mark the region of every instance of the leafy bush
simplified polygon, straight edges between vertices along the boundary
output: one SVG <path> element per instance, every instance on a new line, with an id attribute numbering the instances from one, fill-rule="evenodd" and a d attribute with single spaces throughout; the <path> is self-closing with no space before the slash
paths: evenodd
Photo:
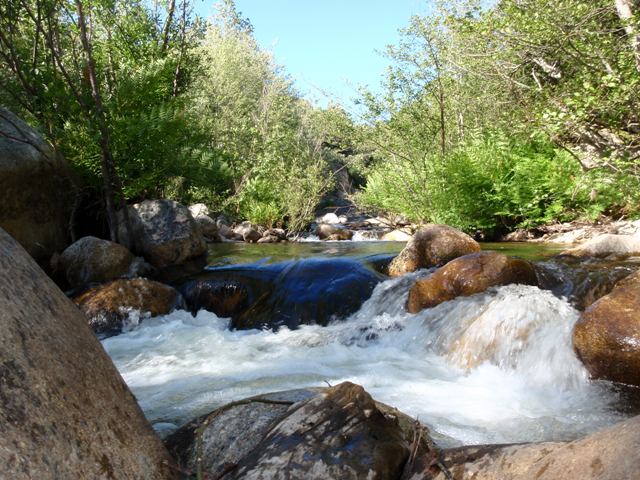
<path id="1" fill-rule="evenodd" d="M 395 163 L 381 162 L 369 173 L 367 186 L 358 198 L 363 205 L 384 211 L 402 214 L 415 221 L 428 221 L 449 224 L 465 230 L 526 227 L 557 221 L 568 221 L 579 217 L 592 218 L 606 211 L 609 205 L 633 204 L 633 197 L 624 198 L 619 188 L 614 188 L 613 178 L 606 179 L 601 173 L 583 172 L 572 157 L 543 139 L 537 141 L 507 138 L 496 133 L 485 135 L 462 146 L 443 158 L 438 155 L 430 156 L 423 162 L 400 161 Z"/>

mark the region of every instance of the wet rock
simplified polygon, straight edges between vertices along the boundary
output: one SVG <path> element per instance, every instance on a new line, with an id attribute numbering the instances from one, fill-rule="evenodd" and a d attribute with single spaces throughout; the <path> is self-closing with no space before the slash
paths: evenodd
<path id="1" fill-rule="evenodd" d="M 318 236 L 321 240 L 349 240 L 353 237 L 353 232 L 344 228 L 341 224 L 318 224 L 315 231 Z"/>
<path id="2" fill-rule="evenodd" d="M 325 238 L 325 240 L 330 241 L 347 241 L 352 239 L 354 234 L 352 230 L 342 229 L 332 234 Z"/>
<path id="3" fill-rule="evenodd" d="M 568 442 L 509 445 L 491 445 L 462 447 L 443 451 L 442 464 L 447 466 L 449 477 L 441 471 L 434 475 L 433 468 L 422 475 L 416 474 L 407 478 L 411 480 L 445 480 L 452 477 L 458 480 L 555 480 L 563 479 L 602 480 L 637 479 L 640 460 L 640 417 L 635 417 L 578 440 Z"/>
<path id="4" fill-rule="evenodd" d="M 174 478 L 167 466 L 172 460 L 147 422 L 131 393 L 102 347 L 86 324 L 86 319 L 14 240 L 0 228 L 0 327 L 3 333 L 0 337 L 0 477 L 13 480 L 56 479 L 144 479 L 151 480 Z"/>
<path id="5" fill-rule="evenodd" d="M 389 275 L 395 277 L 424 268 L 428 268 L 441 265 L 457 257 L 480 251 L 480 245 L 469 236 L 458 230 L 445 225 L 429 225 L 418 230 L 402 251 L 392 262 L 389 268 Z"/>
<path id="6" fill-rule="evenodd" d="M 224 474 L 226 478 L 351 479 L 355 478 L 390 479 L 400 478 L 410 456 L 412 437 L 400 427 L 397 417 L 381 411 L 367 392 L 357 385 L 347 382 L 320 391 L 298 390 L 257 397 L 226 406 L 187 425 L 166 440 L 166 444 L 180 462 L 187 466 L 189 470 L 217 479 Z M 424 442 L 416 442 L 417 450 L 423 457 L 428 447 Z"/>
<path id="7" fill-rule="evenodd" d="M 188 260 L 205 254 L 207 250 L 206 242 L 199 226 L 187 208 L 172 200 L 162 199 L 160 200 L 147 200 L 129 207 L 129 212 L 136 251 L 154 266 L 160 268 L 183 263 Z M 121 221 L 119 233 L 125 244 L 132 244 Z M 124 215 L 120 214 L 121 220 Z"/>
<path id="8" fill-rule="evenodd" d="M 463 256 L 451 261 L 426 278 L 417 281 L 410 291 L 407 303 L 407 310 L 412 313 L 416 313 L 425 308 L 431 308 L 445 301 L 451 300 L 459 296 L 467 296 L 482 292 L 493 286 L 516 284 L 536 285 L 537 281 L 535 271 L 530 263 L 494 252 L 481 252 Z"/>
<path id="9" fill-rule="evenodd" d="M 215 313 L 218 317 L 225 318 L 236 317 L 240 315 L 249 308 L 249 290 L 239 281 L 230 279 L 192 280 L 185 283 L 179 288 L 189 309 L 193 314 L 202 309 Z"/>
<path id="10" fill-rule="evenodd" d="M 70 217 L 74 198 L 74 188 L 69 167 L 64 160 L 35 130 L 9 111 L 0 106 L 0 225 L 27 250 L 30 255 L 40 262 L 46 261 L 56 252 L 62 251 L 67 244 Z"/>
<path id="11" fill-rule="evenodd" d="M 236 329 L 295 327 L 304 324 L 316 324 L 325 325 L 333 320 L 344 319 L 359 309 L 364 301 L 369 298 L 375 286 L 383 277 L 355 260 L 345 259 L 304 259 L 295 261 L 267 264 L 238 265 L 211 269 L 186 281 L 179 287 L 192 311 L 202 308 L 213 312 L 220 316 L 232 316 L 231 326 Z M 224 315 L 220 315 L 219 304 L 225 300 L 215 296 L 222 293 L 227 297 L 227 286 L 232 286 L 232 290 L 245 292 L 233 304 L 238 307 Z"/>
<path id="12" fill-rule="evenodd" d="M 412 236 L 411 234 L 405 231 L 396 229 L 384 234 L 380 240 L 387 241 L 407 242 L 411 240 Z"/>
<path id="13" fill-rule="evenodd" d="M 80 239 L 65 249 L 60 257 L 59 264 L 63 271 L 70 286 L 75 288 L 87 285 L 91 283 L 101 283 L 121 277 L 134 276 L 149 269 L 140 258 L 136 259 L 126 247 L 116 243 L 94 237 L 88 236 Z"/>
<path id="14" fill-rule="evenodd" d="M 104 336 L 118 335 L 130 320 L 131 312 L 139 312 L 138 321 L 141 319 L 169 313 L 173 310 L 184 306 L 184 302 L 179 292 L 175 289 L 161 283 L 142 278 L 127 280 L 117 280 L 91 289 L 73 299 L 86 316 L 90 325 L 96 334 Z"/>
<path id="15" fill-rule="evenodd" d="M 233 229 L 233 233 L 244 241 L 248 243 L 254 243 L 258 241 L 262 236 L 256 228 L 249 222 L 245 221 Z"/>
<path id="16" fill-rule="evenodd" d="M 612 261 L 604 259 L 591 258 L 586 260 L 568 256 L 561 256 L 549 261 L 535 263 L 540 288 L 550 290 L 558 297 L 565 297 L 576 309 L 583 311 L 599 299 L 611 292 L 616 283 L 640 268 L 640 261 L 633 259 L 628 259 L 620 261 Z"/>
<path id="17" fill-rule="evenodd" d="M 579 357 L 593 377 L 640 386 L 640 270 L 619 282 L 610 293 L 593 304 L 586 310 L 574 328 L 573 337 L 574 346 Z"/>
<path id="18" fill-rule="evenodd" d="M 562 255 L 567 255 L 577 257 L 597 257 L 602 258 L 612 255 L 624 257 L 640 255 L 640 235 L 628 235 L 602 234 L 572 249 L 562 252 Z"/>

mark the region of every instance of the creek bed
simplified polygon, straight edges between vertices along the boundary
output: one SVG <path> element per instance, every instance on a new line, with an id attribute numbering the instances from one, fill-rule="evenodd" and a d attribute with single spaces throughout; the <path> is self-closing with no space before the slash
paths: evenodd
<path id="1" fill-rule="evenodd" d="M 195 317 L 185 310 L 148 320 L 120 335 L 104 340 L 103 344 L 157 430 L 164 433 L 223 404 L 257 394 L 300 387 L 332 385 L 347 380 L 363 385 L 377 400 L 390 404 L 430 425 L 444 445 L 514 442 L 572 439 L 619 421 L 637 410 L 629 407 L 634 391 L 622 390 L 605 382 L 593 382 L 572 351 L 571 330 L 580 315 L 566 299 L 535 287 L 515 285 L 496 288 L 484 293 L 447 302 L 412 316 L 403 309 L 409 288 L 422 271 L 401 278 L 386 280 L 377 285 L 372 295 L 353 316 L 324 327 L 312 325 L 293 330 L 283 328 L 276 332 L 261 330 L 232 331 L 227 328 L 230 321 L 201 310 Z M 399 253 L 404 244 L 388 242 L 308 242 L 272 245 L 212 244 L 209 266 L 315 257 L 350 257 L 366 261 Z M 487 244 L 482 247 L 547 263 L 559 247 L 527 244 Z"/>

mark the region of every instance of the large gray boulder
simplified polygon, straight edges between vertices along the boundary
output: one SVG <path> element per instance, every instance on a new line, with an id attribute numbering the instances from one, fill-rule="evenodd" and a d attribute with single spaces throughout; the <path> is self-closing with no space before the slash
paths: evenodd
<path id="1" fill-rule="evenodd" d="M 74 191 L 69 169 L 66 163 L 36 131 L 16 116 L 0 106 L 0 225 L 24 247 L 30 255 L 40 262 L 48 260 L 52 254 L 63 250 L 66 246 Z"/>
<path id="2" fill-rule="evenodd" d="M 172 473 L 167 467 L 172 461 L 144 417 L 134 398 L 78 309 L 74 306 L 18 244 L 0 228 L 0 395 L 0 477 L 14 480 L 51 479 L 172 479 Z"/>
<path id="3" fill-rule="evenodd" d="M 154 266 L 160 268 L 183 263 L 190 259 L 204 255 L 207 250 L 207 245 L 200 227 L 193 217 L 188 208 L 172 200 L 162 199 L 158 200 L 147 200 L 129 207 L 128 210 L 132 228 L 133 240 L 129 239 L 123 221 L 120 222 L 119 234 L 121 239 Z M 121 213 L 120 220 L 124 219 Z"/>

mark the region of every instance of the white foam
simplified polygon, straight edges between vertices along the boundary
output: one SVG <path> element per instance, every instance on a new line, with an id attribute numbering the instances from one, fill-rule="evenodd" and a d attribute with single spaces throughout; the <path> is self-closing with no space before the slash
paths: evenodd
<path id="1" fill-rule="evenodd" d="M 224 403 L 259 393 L 309 386 L 325 386 L 347 380 L 362 384 L 375 398 L 419 418 L 462 443 L 510 442 L 569 439 L 587 433 L 620 419 L 609 407 L 615 395 L 590 382 L 571 348 L 571 329 L 579 315 L 563 300 L 531 286 L 505 286 L 477 296 L 457 299 L 413 316 L 402 308 L 416 274 L 378 284 L 370 300 L 350 319 L 326 327 L 306 326 L 294 331 L 229 331 L 228 321 L 202 310 L 195 318 L 183 310 L 142 322 L 137 328 L 102 342 L 152 422 L 181 424 Z"/>

